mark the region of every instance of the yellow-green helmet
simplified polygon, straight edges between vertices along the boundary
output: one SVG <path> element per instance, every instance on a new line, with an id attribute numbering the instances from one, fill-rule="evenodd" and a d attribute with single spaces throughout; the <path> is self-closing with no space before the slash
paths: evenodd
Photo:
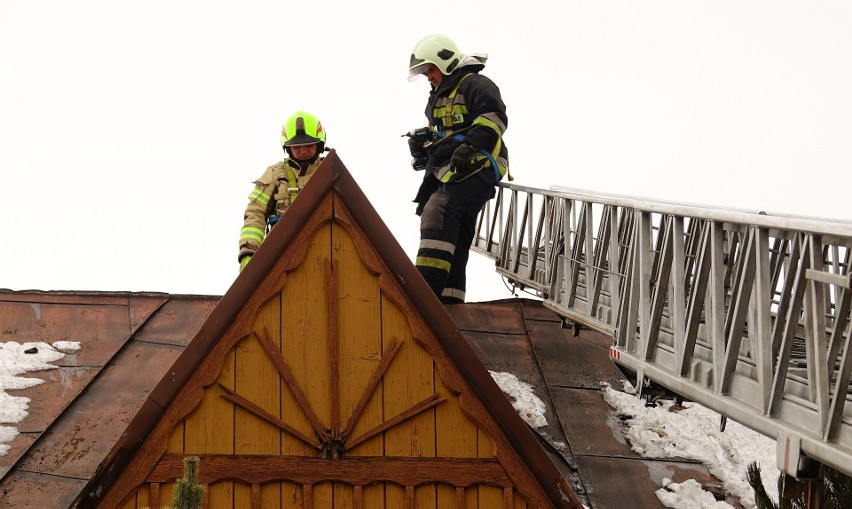
<path id="1" fill-rule="evenodd" d="M 425 72 L 429 64 L 433 64 L 445 75 L 451 74 L 458 66 L 460 62 L 464 59 L 464 55 L 460 51 L 453 41 L 447 36 L 439 34 L 433 34 L 424 38 L 416 45 L 411 53 L 409 71 L 409 79 Z"/>
<path id="2" fill-rule="evenodd" d="M 288 147 L 314 144 L 318 144 L 318 154 L 324 151 L 326 139 L 326 134 L 320 121 L 313 115 L 307 112 L 300 110 L 287 119 L 282 128 L 281 137 L 281 144 L 284 148 Z"/>

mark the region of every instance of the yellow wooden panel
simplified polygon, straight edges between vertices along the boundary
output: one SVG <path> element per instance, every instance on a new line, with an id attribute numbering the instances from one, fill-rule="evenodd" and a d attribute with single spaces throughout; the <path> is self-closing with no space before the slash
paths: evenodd
<path id="1" fill-rule="evenodd" d="M 328 316 L 326 292 L 328 266 L 331 258 L 331 226 L 327 224 L 317 230 L 307 245 L 305 260 L 287 275 L 281 294 L 281 353 L 293 372 L 296 382 L 305 395 L 312 410 L 316 415 L 323 427 L 330 427 L 330 372 L 328 351 Z M 282 398 L 282 420 L 306 435 L 313 436 L 315 431 L 297 404 L 290 390 L 281 390 Z M 286 433 L 282 435 L 282 454 L 316 456 L 317 450 Z M 313 490 L 314 498 L 322 499 L 326 497 L 330 504 L 332 486 L 329 484 Z"/>
<path id="2" fill-rule="evenodd" d="M 465 457 L 469 458 L 477 456 L 477 427 L 462 411 L 459 400 L 440 379 L 436 372 L 436 385 L 438 393 L 448 399 L 436 408 L 436 443 L 437 457 Z M 438 489 L 438 507 L 451 507 L 455 502 L 455 490 L 451 487 L 440 485 Z M 478 507 L 477 490 L 467 489 L 465 493 L 465 501 L 466 507 Z"/>
<path id="3" fill-rule="evenodd" d="M 333 499 L 334 502 L 332 507 L 335 509 L 354 509 L 354 500 L 353 487 L 350 485 L 336 483 L 332 485 L 334 494 Z"/>
<path id="4" fill-rule="evenodd" d="M 234 454 L 234 405 L 221 397 L 224 392 L 215 383 L 205 389 L 200 405 L 185 419 L 185 451 L 188 455 L 193 454 Z M 232 504 L 233 492 L 233 482 L 211 484 L 209 492 L 209 509 L 230 508 Z M 227 356 L 217 381 L 233 391 L 235 375 L 235 353 L 233 348 Z M 198 468 L 204 469 L 203 462 Z"/>
<path id="5" fill-rule="evenodd" d="M 505 508 L 503 488 L 485 485 L 479 485 L 478 490 L 478 507 L 482 509 L 501 508 Z"/>
<path id="6" fill-rule="evenodd" d="M 437 455 L 441 457 L 477 457 L 477 445 L 478 432 L 477 427 L 462 411 L 458 397 L 451 392 L 436 375 L 437 393 L 448 399 L 436 408 L 436 443 Z"/>
<path id="7" fill-rule="evenodd" d="M 484 485 L 480 485 L 478 489 L 478 499 L 479 507 L 484 509 L 489 508 L 504 507 L 504 494 L 502 488 Z M 488 458 L 494 457 L 494 446 L 493 442 L 490 438 L 482 429 L 477 429 L 477 442 L 478 456 Z"/>
<path id="8" fill-rule="evenodd" d="M 363 506 L 365 508 L 381 508 L 386 507 L 390 508 L 392 506 L 385 505 L 384 488 L 382 485 L 371 485 L 362 488 Z"/>
<path id="9" fill-rule="evenodd" d="M 368 388 L 381 361 L 384 350 L 381 325 L 379 277 L 370 272 L 364 264 L 349 233 L 343 227 L 333 226 L 332 244 L 334 276 L 337 288 L 336 302 L 330 303 L 338 310 L 339 387 L 340 403 L 339 430 L 347 429 L 351 422 L 355 424 L 349 436 L 357 437 L 381 424 L 383 420 L 382 407 L 382 387 Z M 383 452 L 382 438 L 380 434 L 345 452 L 347 456 L 381 456 Z M 364 507 L 377 508 L 384 507 L 383 491 L 376 486 L 363 489 L 361 494 Z M 353 490 L 351 486 L 335 485 L 335 507 L 354 507 Z M 357 407 L 365 395 L 369 397 L 368 403 L 355 415 Z"/>
<path id="10" fill-rule="evenodd" d="M 152 509 L 163 508 L 170 508 L 173 500 L 174 483 L 161 483 L 160 485 L 159 492 L 160 496 L 158 505 L 152 505 Z"/>
<path id="11" fill-rule="evenodd" d="M 399 308 L 388 299 L 382 299 L 382 334 L 384 342 L 388 344 L 395 340 L 402 342 L 402 346 L 386 373 L 383 383 L 384 393 L 384 411 L 386 419 L 392 418 L 434 394 L 435 388 L 434 364 L 429 353 L 414 340 L 407 318 Z M 434 457 L 436 453 L 435 436 L 435 409 L 430 409 L 384 432 L 385 448 L 385 455 L 391 457 Z M 436 489 L 433 485 L 416 487 L 415 494 L 416 508 L 435 507 Z M 387 507 L 403 507 L 405 499 L 404 487 L 388 483 L 386 490 Z"/>
<path id="12" fill-rule="evenodd" d="M 150 507 L 149 496 L 149 491 L 148 484 L 144 484 L 137 490 L 136 497 L 136 507 L 141 508 Z"/>
<path id="13" fill-rule="evenodd" d="M 432 484 L 427 484 L 425 485 L 415 487 L 415 502 L 414 507 L 418 509 L 435 508 L 437 503 L 437 487 Z M 388 508 L 395 507 L 400 507 L 398 506 L 392 506 L 388 505 Z"/>
<path id="14" fill-rule="evenodd" d="M 167 446 L 167 452 L 174 453 L 184 453 L 184 424 L 182 420 L 173 428 Z"/>
<path id="15" fill-rule="evenodd" d="M 514 506 L 513 504 L 514 509 L 527 509 L 528 506 L 526 502 L 520 495 L 517 490 L 514 490 L 514 496 L 513 498 L 514 502 Z"/>
<path id="16" fill-rule="evenodd" d="M 333 488 L 332 483 L 323 483 L 313 486 L 311 493 L 311 509 L 330 508 L 336 508 L 333 504 Z"/>
<path id="17" fill-rule="evenodd" d="M 382 423 L 382 387 L 378 387 L 371 393 L 369 402 L 358 416 L 353 415 L 354 410 L 368 390 L 368 386 L 381 360 L 383 352 L 380 306 L 380 294 L 378 277 L 370 272 L 362 261 L 351 237 L 344 228 L 335 225 L 333 240 L 334 268 L 338 291 L 337 302 L 338 320 L 340 419 L 340 430 L 344 429 L 354 417 L 355 425 L 351 436 L 357 437 Z M 382 444 L 379 436 L 346 453 L 352 456 L 382 456 Z"/>
<path id="18" fill-rule="evenodd" d="M 384 489 L 384 494 L 386 503 L 388 508 L 399 507 L 404 507 L 405 501 L 405 494 L 404 487 L 391 483 L 386 483 L 383 485 Z"/>
<path id="19" fill-rule="evenodd" d="M 443 484 L 436 485 L 436 496 L 437 500 L 436 505 L 439 508 L 454 508 L 458 506 L 456 501 L 457 499 L 456 488 Z M 477 486 L 471 486 L 464 489 L 464 498 L 463 507 L 468 508 L 475 508 L 480 507 L 484 509 L 486 506 L 479 506 L 479 492 Z"/>
<path id="20" fill-rule="evenodd" d="M 274 298 L 263 304 L 258 311 L 253 329 L 254 333 L 237 344 L 235 348 L 235 389 L 236 393 L 275 417 L 280 417 L 281 400 L 280 393 L 281 378 L 276 368 L 259 341 L 257 336 L 265 337 L 269 333 L 271 342 L 279 347 L 280 302 L 278 298 Z M 234 445 L 236 454 L 279 454 L 281 445 L 280 430 L 265 420 L 237 406 L 235 417 Z M 238 507 L 249 507 L 252 499 L 251 485 L 234 484 L 234 504 Z M 278 485 L 268 484 L 261 487 L 261 497 L 266 507 L 280 505 L 280 489 Z"/>
<path id="21" fill-rule="evenodd" d="M 483 429 L 478 429 L 477 438 L 478 457 L 483 458 L 496 458 L 496 447 L 488 434 Z"/>
<path id="22" fill-rule="evenodd" d="M 281 489 L 282 503 L 281 507 L 284 509 L 304 509 L 303 500 L 303 489 L 301 485 L 289 483 L 280 483 Z"/>
<path id="23" fill-rule="evenodd" d="M 226 496 L 226 494 L 232 493 L 236 483 L 230 482 L 220 482 L 207 485 L 207 491 L 206 495 L 208 502 L 208 508 L 225 509 L 235 509 L 232 496 Z"/>

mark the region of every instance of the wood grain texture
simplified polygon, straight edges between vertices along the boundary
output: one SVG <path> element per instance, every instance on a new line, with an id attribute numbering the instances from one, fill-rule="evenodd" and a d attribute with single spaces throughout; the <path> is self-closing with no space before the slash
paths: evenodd
<path id="1" fill-rule="evenodd" d="M 200 481 L 208 485 L 207 507 L 249 507 L 418 508 L 519 508 L 551 506 L 490 411 L 478 397 L 442 343 L 398 283 L 374 245 L 340 200 L 329 195 L 253 292 L 205 358 L 112 491 L 136 508 L 146 491 L 151 502 L 162 501 L 163 489 L 182 473 L 181 459 L 188 454 L 201 456 Z M 137 489 L 144 481 L 150 489 Z"/>

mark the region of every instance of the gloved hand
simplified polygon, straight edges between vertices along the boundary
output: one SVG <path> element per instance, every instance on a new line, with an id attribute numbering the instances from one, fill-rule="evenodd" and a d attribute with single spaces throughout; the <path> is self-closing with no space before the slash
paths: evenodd
<path id="1" fill-rule="evenodd" d="M 458 146 L 453 152 L 450 163 L 450 168 L 459 174 L 464 174 L 471 170 L 476 161 L 474 156 L 477 152 L 475 148 L 470 145 L 465 143 Z"/>
<path id="2" fill-rule="evenodd" d="M 248 255 L 243 257 L 240 261 L 240 266 L 239 270 L 241 273 L 250 261 L 252 257 L 251 255 Z"/>
<path id="3" fill-rule="evenodd" d="M 413 158 L 423 157 L 425 155 L 425 150 L 423 147 L 423 143 L 419 141 L 414 138 L 409 138 L 408 142 L 410 153 Z"/>

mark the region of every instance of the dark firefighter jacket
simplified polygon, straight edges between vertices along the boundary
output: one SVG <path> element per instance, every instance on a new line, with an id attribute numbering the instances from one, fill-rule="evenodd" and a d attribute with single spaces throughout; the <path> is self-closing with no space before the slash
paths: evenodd
<path id="1" fill-rule="evenodd" d="M 441 137 L 427 148 L 429 158 L 423 182 L 414 201 L 418 203 L 420 209 L 434 191 L 443 183 L 450 183 L 474 174 L 455 175 L 448 165 L 453 152 L 461 143 L 468 143 L 478 151 L 477 171 L 494 171 L 498 181 L 508 172 L 508 151 L 502 138 L 508 124 L 508 119 L 499 89 L 493 81 L 479 73 L 484 67 L 484 57 L 471 56 L 449 76 L 445 76 L 440 86 L 433 90 L 430 94 L 425 113 L 430 125 Z"/>

